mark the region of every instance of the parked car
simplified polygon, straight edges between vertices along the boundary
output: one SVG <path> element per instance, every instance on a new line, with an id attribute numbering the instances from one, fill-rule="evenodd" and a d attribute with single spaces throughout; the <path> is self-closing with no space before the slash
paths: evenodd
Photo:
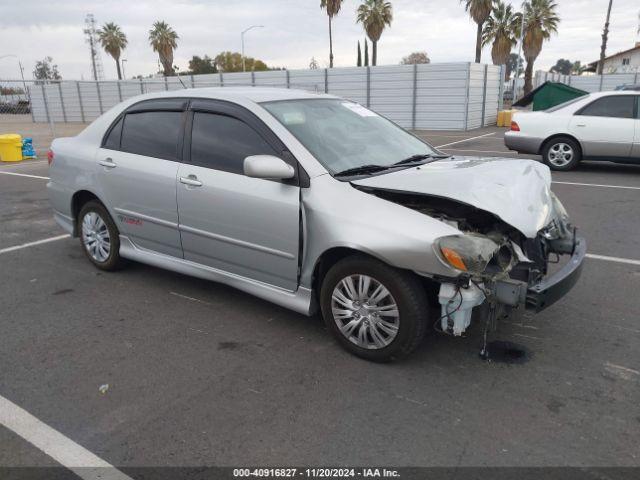
<path id="1" fill-rule="evenodd" d="M 512 118 L 511 130 L 505 133 L 505 145 L 510 149 L 522 153 L 542 155 L 543 161 L 553 170 L 566 171 L 575 168 L 582 159 L 610 161 L 620 163 L 640 163 L 640 93 L 633 91 L 610 91 L 591 94 L 571 100 L 544 111 L 534 112 L 516 112 Z"/>
<path id="2" fill-rule="evenodd" d="M 615 90 L 618 91 L 622 90 L 623 91 L 640 91 L 640 84 L 624 84 L 616 87 Z"/>
<path id="3" fill-rule="evenodd" d="M 385 361 L 408 355 L 432 326 L 452 335 L 461 335 L 470 324 L 472 311 L 487 322 L 522 305 L 539 312 L 563 296 L 577 281 L 586 249 L 585 241 L 576 234 L 561 203 L 550 190 L 549 168 L 529 160 L 450 157 L 365 107 L 334 96 L 299 91 L 256 87 L 188 90 L 149 94 L 125 101 L 100 117 L 76 137 L 57 139 L 52 143 L 48 189 L 56 220 L 79 240 L 89 260 L 101 270 L 117 270 L 128 259 L 226 284 L 309 316 L 320 310 L 329 330 L 348 351 L 370 360 Z M 548 276 L 547 263 L 557 254 L 570 256 L 567 265 Z"/>

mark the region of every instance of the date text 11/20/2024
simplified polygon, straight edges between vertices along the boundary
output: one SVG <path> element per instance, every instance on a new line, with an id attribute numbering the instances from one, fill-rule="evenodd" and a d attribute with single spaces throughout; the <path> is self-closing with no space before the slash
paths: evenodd
<path id="1" fill-rule="evenodd" d="M 400 478 L 398 470 L 382 468 L 240 468 L 233 470 L 233 476 L 237 478 L 250 477 L 275 478 L 293 478 L 297 477 L 308 478 Z"/>

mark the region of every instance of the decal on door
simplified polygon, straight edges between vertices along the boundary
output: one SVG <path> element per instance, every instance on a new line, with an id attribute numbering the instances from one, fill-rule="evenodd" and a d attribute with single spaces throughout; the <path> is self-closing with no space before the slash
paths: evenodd
<path id="1" fill-rule="evenodd" d="M 118 215 L 118 218 L 121 223 L 125 223 L 129 225 L 133 225 L 140 226 L 143 224 L 143 221 L 137 218 L 132 217 L 123 215 L 119 214 L 121 215 Z"/>

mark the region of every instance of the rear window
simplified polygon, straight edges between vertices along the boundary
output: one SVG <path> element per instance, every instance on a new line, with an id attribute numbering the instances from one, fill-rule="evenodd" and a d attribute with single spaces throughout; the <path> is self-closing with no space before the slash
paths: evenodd
<path id="1" fill-rule="evenodd" d="M 119 150 L 120 148 L 121 130 L 122 132 L 123 117 L 121 117 L 116 124 L 112 127 L 107 136 L 104 142 L 103 148 L 115 150 Z"/>
<path id="2" fill-rule="evenodd" d="M 174 161 L 179 159 L 178 145 L 182 129 L 182 112 L 172 111 L 149 111 L 136 113 L 127 113 L 125 117 L 121 137 L 121 150 L 130 153 Z"/>

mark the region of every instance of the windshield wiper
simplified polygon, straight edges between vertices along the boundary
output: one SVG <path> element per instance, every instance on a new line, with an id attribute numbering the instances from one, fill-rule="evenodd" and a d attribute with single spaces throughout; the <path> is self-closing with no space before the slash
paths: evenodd
<path id="1" fill-rule="evenodd" d="M 395 163 L 391 166 L 397 166 L 418 163 L 420 163 L 424 160 L 430 159 L 433 161 L 448 157 L 445 155 L 421 154 L 416 154 Z"/>
<path id="2" fill-rule="evenodd" d="M 337 173 L 333 176 L 341 176 L 364 175 L 386 170 L 389 168 L 388 166 L 372 164 L 364 165 L 347 169 Z"/>

